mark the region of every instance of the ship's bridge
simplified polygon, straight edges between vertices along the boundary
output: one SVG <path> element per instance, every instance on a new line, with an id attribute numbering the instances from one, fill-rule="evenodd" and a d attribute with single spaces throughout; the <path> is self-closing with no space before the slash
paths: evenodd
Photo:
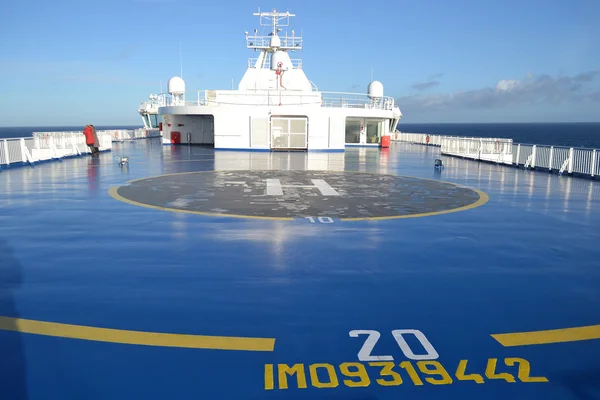
<path id="1" fill-rule="evenodd" d="M 178 144 L 182 143 L 212 145 L 216 148 L 230 148 L 316 150 L 344 150 L 346 145 L 361 145 L 378 146 L 393 131 L 402 115 L 392 97 L 384 96 L 383 85 L 378 81 L 369 82 L 366 93 L 322 92 L 305 74 L 301 60 L 291 58 L 290 54 L 302 49 L 303 39 L 293 31 L 283 33 L 281 27 L 289 26 L 289 18 L 295 14 L 274 11 L 253 14 L 260 17 L 261 26 L 270 26 L 269 33 L 259 34 L 257 28 L 252 35 L 245 31 L 246 47 L 258 53 L 256 57 L 250 59 L 245 72 L 236 90 L 207 90 L 187 91 L 182 77 L 173 77 L 169 80 L 168 93 L 158 96 L 159 114 L 163 115 L 163 140 L 168 144 Z"/>

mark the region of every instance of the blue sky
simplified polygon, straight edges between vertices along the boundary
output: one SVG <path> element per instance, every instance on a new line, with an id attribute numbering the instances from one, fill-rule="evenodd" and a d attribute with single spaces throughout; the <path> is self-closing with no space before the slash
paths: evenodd
<path id="1" fill-rule="evenodd" d="M 336 2 L 332 1 L 225 1 L 209 2 L 193 0 L 55 0 L 5 0 L 0 28 L 0 81 L 3 91 L 0 101 L 0 126 L 103 125 L 141 125 L 136 109 L 138 105 L 180 71 L 180 42 L 183 56 L 183 75 L 188 89 L 230 89 L 232 78 L 237 85 L 253 52 L 245 48 L 244 31 L 252 31 L 259 23 L 253 12 L 275 8 L 296 13 L 291 26 L 304 37 L 304 50 L 299 53 L 307 76 L 322 90 L 365 92 L 374 68 L 374 78 L 384 83 L 385 94 L 396 98 L 407 122 L 507 122 L 600 121 L 600 1 L 596 0 L 381 0 Z"/>

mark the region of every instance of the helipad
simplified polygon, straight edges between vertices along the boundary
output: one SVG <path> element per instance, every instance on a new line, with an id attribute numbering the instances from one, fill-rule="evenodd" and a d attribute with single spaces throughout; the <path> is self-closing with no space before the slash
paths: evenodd
<path id="1" fill-rule="evenodd" d="M 456 184 L 421 178 L 357 172 L 305 171 L 209 171 L 173 174 L 135 180 L 128 185 L 112 188 L 111 195 L 120 200 L 137 205 L 173 211 L 210 215 L 272 219 L 291 219 L 301 217 L 322 217 L 345 220 L 372 219 L 387 219 L 425 216 L 460 211 L 480 206 L 488 200 L 487 195 L 479 190 L 463 187 Z"/>

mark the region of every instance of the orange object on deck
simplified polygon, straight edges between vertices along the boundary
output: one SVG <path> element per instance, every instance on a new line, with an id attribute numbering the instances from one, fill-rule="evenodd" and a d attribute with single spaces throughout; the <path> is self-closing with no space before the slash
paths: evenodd
<path id="1" fill-rule="evenodd" d="M 381 137 L 381 147 L 384 148 L 389 148 L 390 146 L 390 136 L 388 135 Z"/>

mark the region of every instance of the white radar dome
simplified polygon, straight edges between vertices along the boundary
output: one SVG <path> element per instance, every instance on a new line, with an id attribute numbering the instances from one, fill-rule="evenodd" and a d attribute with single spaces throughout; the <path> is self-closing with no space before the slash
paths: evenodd
<path id="1" fill-rule="evenodd" d="M 368 86 L 368 97 L 371 98 L 379 98 L 383 97 L 383 92 L 384 94 L 382 82 L 376 81 L 372 81 Z"/>
<path id="2" fill-rule="evenodd" d="M 175 77 L 170 78 L 168 82 L 168 92 L 173 95 L 180 95 L 184 94 L 185 90 L 185 83 L 183 79 L 179 77 L 175 76 Z"/>

